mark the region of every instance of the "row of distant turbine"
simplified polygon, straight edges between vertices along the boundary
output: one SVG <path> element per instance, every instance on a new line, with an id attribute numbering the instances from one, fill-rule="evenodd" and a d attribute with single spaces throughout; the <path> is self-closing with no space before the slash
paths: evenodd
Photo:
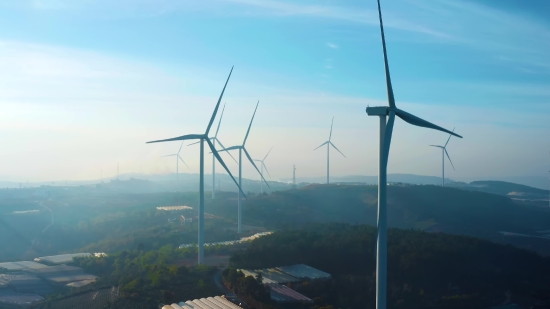
<path id="1" fill-rule="evenodd" d="M 365 112 L 370 116 L 379 117 L 380 125 L 379 149 L 378 198 L 377 239 L 376 262 L 376 309 L 386 309 L 387 289 L 387 207 L 386 199 L 387 179 L 387 166 L 395 116 L 413 125 L 438 130 L 462 138 L 460 135 L 429 122 L 397 108 L 391 83 L 380 4 L 380 0 L 377 0 L 382 44 L 388 101 L 389 106 L 367 107 Z M 238 209 L 239 221 L 239 233 L 241 225 L 241 194 L 243 195 L 241 184 L 241 176 L 238 184 L 225 164 L 208 135 L 214 120 L 233 68 L 232 68 L 221 93 L 205 133 L 201 134 L 190 134 L 168 139 L 153 141 L 149 143 L 172 141 L 199 140 L 200 150 L 199 220 L 198 245 L 198 263 L 203 264 L 204 255 L 204 143 L 207 143 L 213 155 L 224 168 L 239 188 L 239 205 Z M 244 147 L 250 129 L 250 125 L 242 145 L 225 148 L 219 151 L 239 150 L 239 177 L 241 173 L 241 159 L 243 151 L 257 171 L 258 169 Z M 329 140 L 320 146 L 327 145 L 327 171 L 328 169 L 328 152 L 331 146 L 338 150 L 331 142 L 331 134 Z M 441 148 L 443 153 L 448 156 L 446 149 L 449 139 L 444 146 L 432 145 Z M 260 172 L 261 179 L 265 180 Z"/>
<path id="2" fill-rule="evenodd" d="M 218 138 L 218 134 L 226 105 L 224 104 L 218 123 L 216 131 L 214 136 L 210 138 L 215 148 L 217 142 L 222 148 L 220 151 L 226 151 L 236 163 L 238 163 L 240 170 L 241 161 L 237 162 L 228 150 L 240 149 L 240 147 L 244 148 L 259 102 L 258 102 L 250 123 L 248 129 L 248 130 L 242 145 L 226 148 Z M 260 185 L 260 193 L 263 193 L 263 187 L 262 178 L 265 182 L 264 173 L 264 168 L 271 179 L 270 174 L 265 163 L 265 161 L 273 148 L 272 146 L 263 159 L 253 159 L 246 153 L 249 160 L 261 176 Z M 336 150 L 344 157 L 346 157 L 331 141 L 334 120 L 334 116 L 332 119 L 329 136 L 328 140 L 312 150 L 314 151 L 325 145 L 327 146 L 327 158 L 326 183 L 330 184 L 330 148 L 331 146 Z M 444 146 L 438 145 L 431 145 L 429 146 L 440 148 L 442 151 L 442 185 L 445 185 L 445 155 L 446 155 L 454 170 L 454 165 L 451 160 L 446 148 L 452 135 L 450 134 Z M 176 179 L 179 180 L 179 160 L 186 165 L 189 170 L 189 167 L 180 155 L 181 150 L 184 143 L 183 141 L 177 153 L 166 155 L 161 157 L 176 157 Z M 212 199 L 215 199 L 215 154 L 212 157 Z M 260 162 L 260 171 L 256 166 L 253 161 Z M 188 145 L 189 146 L 197 144 L 200 142 L 195 142 Z M 239 185 L 241 182 L 241 172 L 239 175 Z"/>

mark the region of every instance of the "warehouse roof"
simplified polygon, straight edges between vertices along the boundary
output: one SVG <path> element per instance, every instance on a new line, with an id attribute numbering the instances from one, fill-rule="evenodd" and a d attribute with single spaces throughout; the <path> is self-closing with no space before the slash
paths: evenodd
<path id="1" fill-rule="evenodd" d="M 278 267 L 279 270 L 292 276 L 299 278 L 315 279 L 326 278 L 330 278 L 330 274 L 327 273 L 304 264 L 297 264 L 297 265 Z"/>
<path id="2" fill-rule="evenodd" d="M 2 290 L 0 293 L 0 304 L 21 305 L 19 306 L 27 305 L 43 300 L 44 298 L 38 295 L 25 293 L 20 293 L 9 290 Z"/>
<path id="3" fill-rule="evenodd" d="M 46 262 L 54 264 L 59 264 L 68 263 L 73 261 L 73 257 L 84 257 L 93 256 L 89 253 L 76 253 L 74 254 L 67 254 L 51 256 L 40 257 L 35 259 L 36 262 Z"/>
<path id="4" fill-rule="evenodd" d="M 242 309 L 242 307 L 234 304 L 228 300 L 223 297 L 217 296 L 216 297 L 212 297 L 190 300 L 185 302 L 181 302 L 178 304 L 175 303 L 171 305 L 166 305 L 161 308 L 164 309 L 223 309 Z"/>
<path id="5" fill-rule="evenodd" d="M 286 286 L 272 283 L 265 286 L 269 286 L 271 299 L 277 302 L 282 303 L 314 303 L 311 299 L 301 294 Z"/>
<path id="6" fill-rule="evenodd" d="M 38 269 L 43 268 L 48 266 L 42 264 L 31 261 L 18 261 L 16 262 L 8 262 L 0 263 L 0 267 L 1 269 L 5 269 L 9 271 L 16 271 L 34 269 Z"/>
<path id="7" fill-rule="evenodd" d="M 240 269 L 245 276 L 251 276 L 256 277 L 258 273 L 262 275 L 262 283 L 281 283 L 296 282 L 301 280 L 284 272 L 276 268 L 267 268 L 269 269 L 252 270 Z"/>

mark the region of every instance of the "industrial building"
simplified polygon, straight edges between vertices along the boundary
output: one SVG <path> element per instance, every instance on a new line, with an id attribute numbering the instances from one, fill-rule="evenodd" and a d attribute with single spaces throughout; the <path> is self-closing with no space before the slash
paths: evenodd
<path id="1" fill-rule="evenodd" d="M 214 297 L 211 297 L 192 300 L 181 302 L 178 304 L 175 303 L 170 305 L 164 305 L 161 309 L 214 309 L 212 308 L 219 309 L 241 309 L 243 308 L 231 302 L 223 297 L 218 296 Z"/>
<path id="2" fill-rule="evenodd" d="M 287 283 L 298 282 L 302 280 L 292 276 L 288 274 L 283 272 L 276 268 L 267 268 L 269 269 L 252 270 L 240 269 L 241 273 L 242 271 L 245 276 L 251 276 L 255 277 L 260 273 L 262 277 L 262 283 L 271 283 L 282 284 Z"/>
<path id="3" fill-rule="evenodd" d="M 93 255 L 89 253 L 76 253 L 74 254 L 67 254 L 51 256 L 39 257 L 34 259 L 35 262 L 41 262 L 43 263 L 56 265 L 57 264 L 63 264 L 72 262 L 74 257 L 90 257 Z"/>
<path id="4" fill-rule="evenodd" d="M 278 284 L 272 283 L 266 284 L 270 291 L 270 295 L 272 300 L 278 303 L 298 303 L 313 304 L 313 301 L 309 298 L 301 294 L 286 286 Z"/>
<path id="5" fill-rule="evenodd" d="M 48 267 L 47 265 L 42 264 L 31 261 L 19 261 L 17 262 L 8 262 L 0 263 L 0 269 L 10 272 L 19 271 L 26 271 L 34 269 L 38 269 Z"/>
<path id="6" fill-rule="evenodd" d="M 306 280 L 308 279 L 312 280 L 319 279 L 327 279 L 331 277 L 330 274 L 327 273 L 304 264 L 297 264 L 297 265 L 278 267 L 277 269 L 294 277 Z"/>

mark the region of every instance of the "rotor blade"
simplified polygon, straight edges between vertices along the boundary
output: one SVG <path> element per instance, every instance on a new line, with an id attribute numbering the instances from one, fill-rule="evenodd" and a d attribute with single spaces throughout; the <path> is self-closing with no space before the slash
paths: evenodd
<path id="1" fill-rule="evenodd" d="M 444 149 L 446 147 L 452 135 L 450 135 L 446 143 L 445 144 Z M 454 132 L 455 128 L 453 128 L 452 132 Z"/>
<path id="2" fill-rule="evenodd" d="M 331 124 L 331 127 L 329 136 L 329 140 L 328 140 L 330 143 L 332 132 L 333 126 L 334 116 L 333 116 Z"/>
<path id="3" fill-rule="evenodd" d="M 200 143 L 200 139 L 199 141 L 186 145 L 189 146 L 194 145 Z"/>
<path id="4" fill-rule="evenodd" d="M 189 134 L 191 135 L 186 135 L 168 139 L 158 140 L 146 142 L 147 143 L 168 142 L 169 141 L 171 141 L 188 140 L 199 139 L 203 138 L 204 135 L 200 134 Z"/>
<path id="5" fill-rule="evenodd" d="M 386 49 L 385 38 L 383 29 L 383 25 L 380 4 L 380 0 L 378 0 L 378 9 L 381 35 L 383 48 L 384 61 L 385 69 L 386 82 L 387 86 L 387 91 L 389 106 L 391 107 L 395 107 L 395 101 L 392 87 L 390 75 Z"/>
<path id="6" fill-rule="evenodd" d="M 181 156 L 178 155 L 178 157 L 188 168 L 189 170 L 190 168 L 186 163 L 181 157 Z"/>
<path id="7" fill-rule="evenodd" d="M 183 145 L 184 142 L 182 140 L 182 144 L 181 144 L 179 149 L 177 153 L 179 157 L 179 154 Z"/>
<path id="8" fill-rule="evenodd" d="M 331 145 L 339 152 L 346 158 L 346 157 L 335 145 L 331 142 L 329 142 L 330 144 Z"/>
<path id="9" fill-rule="evenodd" d="M 429 128 L 445 132 L 461 138 L 462 138 L 462 136 L 443 128 L 424 120 L 415 116 L 404 111 L 399 109 L 395 109 L 395 111 L 396 115 L 405 121 L 409 123 L 417 126 Z"/>
<path id="10" fill-rule="evenodd" d="M 430 146 L 440 148 L 445 148 L 443 146 L 435 145 L 428 145 Z"/>
<path id="11" fill-rule="evenodd" d="M 273 148 L 273 145 L 266 155 L 262 161 L 264 161 L 267 157 Z"/>
<path id="12" fill-rule="evenodd" d="M 255 116 L 256 111 L 259 104 L 259 99 L 258 101 L 254 112 L 250 123 L 246 134 L 243 142 L 243 146 L 245 145 L 247 138 L 249 134 L 252 123 Z"/>
<path id="13" fill-rule="evenodd" d="M 215 148 L 211 141 L 209 139 L 205 139 L 208 144 L 212 152 L 218 161 L 226 171 L 235 183 L 245 198 L 247 198 L 246 194 L 243 191 L 231 173 L 221 157 L 218 152 Z"/>
<path id="14" fill-rule="evenodd" d="M 313 150 L 313 151 L 323 146 L 328 143 L 328 142 L 329 141 L 325 142 L 319 146 L 314 149 Z"/>
<path id="15" fill-rule="evenodd" d="M 166 155 L 160 157 L 168 157 L 177 155 L 175 154 L 169 154 L 171 155 Z"/>
<path id="16" fill-rule="evenodd" d="M 224 104 L 220 117 L 217 128 L 215 134 L 214 138 L 216 138 L 218 134 L 219 129 L 221 124 L 221 120 L 222 120 L 225 107 L 226 104 L 224 102 Z"/>
<path id="17" fill-rule="evenodd" d="M 209 123 L 206 130 L 205 135 L 209 136 L 208 135 L 210 129 L 216 116 L 219 106 L 225 90 L 228 82 L 231 76 L 233 69 L 233 65 L 232 68 L 227 79 L 223 89 L 221 93 L 215 108 Z"/>
<path id="18" fill-rule="evenodd" d="M 395 112 L 391 110 L 389 113 L 389 117 L 388 121 L 386 125 L 386 129 L 384 135 L 384 146 L 385 160 L 384 164 L 386 165 L 383 167 L 387 169 L 387 165 L 389 160 L 389 154 L 391 142 L 392 132 L 393 134 L 393 128 L 395 117 Z"/>
<path id="19" fill-rule="evenodd" d="M 455 170 L 454 166 L 446 149 L 444 149 L 444 151 L 448 158 L 453 168 L 453 170 Z"/>
<path id="20" fill-rule="evenodd" d="M 257 167 L 253 160 L 245 148 L 243 146 L 243 150 L 245 154 L 249 160 L 250 162 L 254 167 L 260 175 L 261 177 L 264 181 L 268 187 L 270 187 L 269 185 L 260 171 Z"/>
<path id="21" fill-rule="evenodd" d="M 215 138 L 215 140 L 219 143 L 223 150 L 224 147 L 225 149 L 225 147 L 218 138 Z M 230 152 L 227 152 L 231 158 L 236 162 L 234 163 L 238 163 L 236 159 L 234 158 Z"/>
<path id="22" fill-rule="evenodd" d="M 268 174 L 270 178 L 271 178 L 270 174 L 264 162 L 262 160 L 262 164 L 264 168 Z"/>
<path id="23" fill-rule="evenodd" d="M 219 152 L 224 152 L 228 151 L 242 148 L 242 146 L 231 146 L 233 147 L 224 148 L 220 150 L 216 150 Z"/>

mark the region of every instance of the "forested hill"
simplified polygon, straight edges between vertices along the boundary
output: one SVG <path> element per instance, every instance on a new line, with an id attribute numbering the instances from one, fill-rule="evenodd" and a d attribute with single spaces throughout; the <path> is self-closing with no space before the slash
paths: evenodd
<path id="1" fill-rule="evenodd" d="M 503 196 L 488 193 L 428 185 L 424 186 L 388 186 L 388 222 L 390 227 L 407 228 L 475 236 L 495 241 L 510 243 L 532 249 L 550 255 L 550 239 L 502 236 L 501 231 L 533 235 L 542 230 L 550 230 L 550 211 L 546 209 L 526 206 Z M 311 185 L 297 190 L 281 191 L 249 198 L 245 203 L 243 213 L 246 221 L 271 227 L 278 227 L 286 225 L 298 225 L 307 222 L 335 222 L 376 224 L 377 206 L 377 186 Z"/>
<path id="2" fill-rule="evenodd" d="M 506 301 L 506 291 L 510 291 L 512 301 L 528 308 L 537 300 L 545 300 L 550 294 L 550 287 L 547 279 L 550 274 L 550 259 L 531 252 L 470 237 L 430 233 L 408 230 L 390 229 L 388 249 L 388 308 L 488 308 Z M 281 231 L 254 241 L 248 249 L 232 256 L 231 263 L 234 268 L 255 269 L 304 263 L 329 273 L 333 276 L 328 282 L 302 284 L 293 287 L 315 301 L 315 308 L 375 308 L 375 228 L 363 225 L 329 224 L 311 224 L 297 230 Z"/>

